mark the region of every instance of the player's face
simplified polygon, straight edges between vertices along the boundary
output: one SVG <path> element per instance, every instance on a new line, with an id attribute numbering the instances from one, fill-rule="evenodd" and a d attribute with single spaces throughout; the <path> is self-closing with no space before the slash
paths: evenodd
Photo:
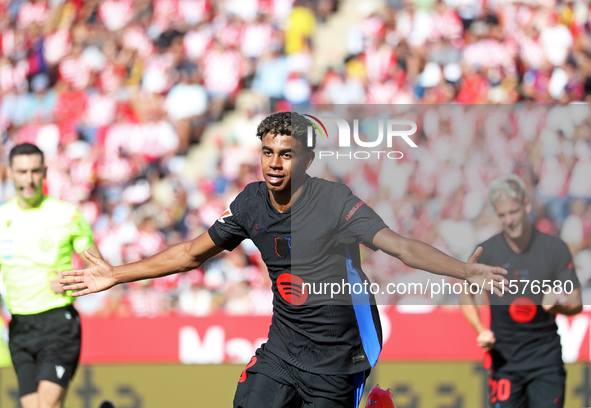
<path id="1" fill-rule="evenodd" d="M 527 216 L 531 206 L 528 200 L 524 202 L 509 197 L 505 197 L 505 199 L 499 200 L 494 206 L 495 211 L 501 222 L 505 233 L 511 240 L 517 240 L 526 234 L 526 229 L 529 224 Z"/>
<path id="2" fill-rule="evenodd" d="M 14 183 L 17 197 L 20 204 L 25 204 L 29 206 L 35 205 L 40 202 L 43 195 L 42 188 L 42 184 L 46 174 L 46 168 L 43 163 L 42 156 L 38 154 L 14 155 L 9 171 L 9 175 Z"/>
<path id="3" fill-rule="evenodd" d="M 290 193 L 292 186 L 295 188 L 299 187 L 305 179 L 306 170 L 313 157 L 302 145 L 299 141 L 288 135 L 277 135 L 267 134 L 262 140 L 262 155 L 261 162 L 264 179 L 269 190 L 273 192 L 286 193 Z"/>

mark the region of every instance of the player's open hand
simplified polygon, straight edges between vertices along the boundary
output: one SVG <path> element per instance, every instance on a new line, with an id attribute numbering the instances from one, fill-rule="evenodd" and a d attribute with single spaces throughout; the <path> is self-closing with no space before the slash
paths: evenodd
<path id="1" fill-rule="evenodd" d="M 98 292 L 108 289 L 116 284 L 113 272 L 113 267 L 103 260 L 94 256 L 87 251 L 82 252 L 86 258 L 94 265 L 85 269 L 68 271 L 62 273 L 62 277 L 59 281 L 63 286 L 63 290 L 75 290 L 72 296 L 76 297 Z"/>
<path id="2" fill-rule="evenodd" d="M 481 288 L 483 292 L 494 293 L 499 296 L 503 296 L 502 288 L 508 288 L 508 282 L 504 276 L 508 272 L 503 268 L 490 266 L 478 263 L 477 262 L 483 251 L 483 247 L 478 247 L 465 265 L 465 272 L 466 280 L 471 284 L 477 284 Z"/>
<path id="3" fill-rule="evenodd" d="M 478 345 L 484 349 L 485 351 L 489 351 L 493 348 L 496 341 L 494 334 L 491 330 L 483 330 L 477 337 L 477 341 Z"/>

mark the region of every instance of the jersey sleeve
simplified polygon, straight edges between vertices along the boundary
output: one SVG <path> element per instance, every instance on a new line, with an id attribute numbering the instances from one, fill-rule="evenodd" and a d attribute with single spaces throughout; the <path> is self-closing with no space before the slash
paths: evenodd
<path id="1" fill-rule="evenodd" d="M 88 222 L 78 209 L 75 209 L 74 214 L 72 215 L 69 228 L 72 239 L 72 246 L 75 251 L 79 253 L 91 247 L 94 243 L 93 235 L 91 227 Z"/>
<path id="2" fill-rule="evenodd" d="M 358 197 L 353 194 L 349 188 L 343 185 L 335 194 L 343 203 L 342 210 L 339 220 L 339 240 L 344 243 L 361 243 L 375 251 L 377 249 L 372 243 L 374 236 L 382 229 L 387 228 L 387 226 L 378 214 L 368 205 Z"/>
<path id="3" fill-rule="evenodd" d="M 572 257 L 567 245 L 561 240 L 557 238 L 555 246 L 554 257 L 556 261 L 556 271 L 555 278 L 561 282 L 565 288 L 570 289 L 564 284 L 568 281 L 572 282 L 572 288 L 575 289 L 581 286 L 576 274 Z"/>
<path id="4" fill-rule="evenodd" d="M 245 193 L 241 192 L 225 211 L 218 218 L 208 231 L 210 236 L 216 245 L 230 251 L 237 247 L 244 239 L 248 238 L 247 232 L 247 221 L 245 208 L 246 204 Z"/>

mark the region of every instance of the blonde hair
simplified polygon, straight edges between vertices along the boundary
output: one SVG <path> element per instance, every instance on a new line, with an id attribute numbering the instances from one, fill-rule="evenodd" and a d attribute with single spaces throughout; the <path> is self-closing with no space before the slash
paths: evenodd
<path id="1" fill-rule="evenodd" d="M 489 197 L 490 201 L 493 205 L 500 201 L 504 198 L 504 194 L 506 194 L 508 198 L 517 200 L 522 203 L 525 201 L 525 185 L 522 179 L 515 175 L 506 176 L 500 177 L 492 181 L 489 186 Z"/>

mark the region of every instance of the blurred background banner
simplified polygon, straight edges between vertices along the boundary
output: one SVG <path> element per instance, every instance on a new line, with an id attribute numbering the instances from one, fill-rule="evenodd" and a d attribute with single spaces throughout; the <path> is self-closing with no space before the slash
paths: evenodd
<path id="1" fill-rule="evenodd" d="M 174 317 L 146 319 L 138 318 L 115 318 L 83 317 L 83 329 L 82 364 L 123 363 L 172 363 L 195 364 L 248 363 L 257 347 L 266 339 L 271 317 L 250 316 L 238 317 L 220 315 L 202 318 Z M 422 306 L 382 307 L 382 323 L 384 331 L 384 344 L 379 363 L 402 361 L 439 361 L 443 362 L 466 361 L 481 361 L 484 353 L 478 348 L 471 327 L 466 323 L 459 308 L 434 308 L 428 311 Z M 586 311 L 574 317 L 558 316 L 557 321 L 562 338 L 564 362 L 591 362 L 590 355 L 591 311 Z"/>

